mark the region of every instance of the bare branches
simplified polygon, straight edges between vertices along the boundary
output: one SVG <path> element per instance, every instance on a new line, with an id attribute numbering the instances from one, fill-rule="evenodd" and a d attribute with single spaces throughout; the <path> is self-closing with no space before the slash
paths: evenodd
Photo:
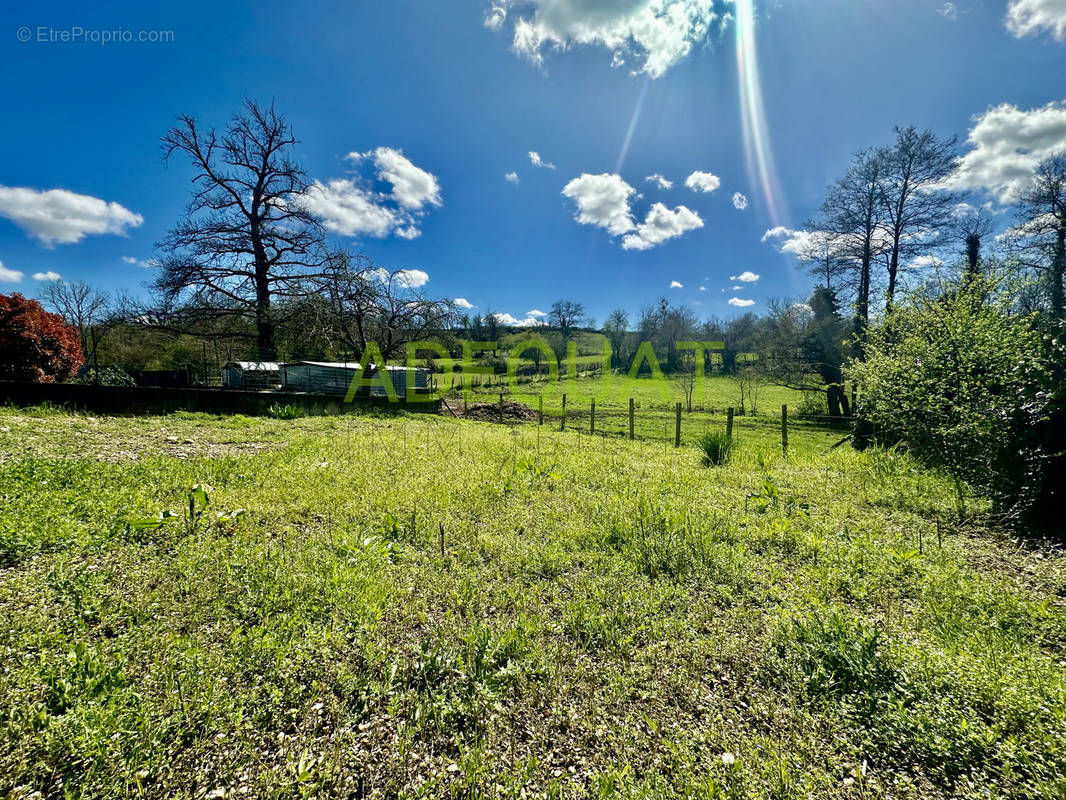
<path id="1" fill-rule="evenodd" d="M 164 305 L 196 307 L 220 298 L 231 315 L 256 323 L 260 360 L 276 359 L 274 300 L 304 297 L 312 290 L 314 279 L 325 275 L 329 259 L 320 222 L 303 207 L 302 196 L 310 185 L 305 172 L 288 155 L 297 141 L 281 113 L 246 100 L 244 112 L 235 116 L 221 135 L 213 129 L 203 132 L 191 116 L 185 116 L 161 139 L 165 160 L 177 153 L 187 155 L 194 167 L 193 192 L 185 216 L 158 245 L 164 252 L 154 286 Z"/>

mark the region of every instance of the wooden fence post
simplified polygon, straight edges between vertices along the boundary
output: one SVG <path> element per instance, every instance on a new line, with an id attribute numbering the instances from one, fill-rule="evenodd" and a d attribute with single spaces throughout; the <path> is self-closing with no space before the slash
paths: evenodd
<path id="1" fill-rule="evenodd" d="M 680 447 L 681 441 L 681 427 L 682 407 L 682 403 L 678 402 L 676 405 L 675 416 L 675 435 L 674 442 L 675 448 Z"/>
<path id="2" fill-rule="evenodd" d="M 733 434 L 734 416 L 734 408 L 730 406 L 727 410 L 727 438 L 732 438 Z"/>
<path id="3" fill-rule="evenodd" d="M 590 434 L 595 434 L 595 399 L 591 400 L 590 413 Z"/>
<path id="4" fill-rule="evenodd" d="M 788 445 L 788 418 L 787 405 L 783 404 L 781 408 L 781 423 L 782 443 L 783 453 L 787 455 Z"/>
<path id="5" fill-rule="evenodd" d="M 543 426 L 543 395 L 538 395 L 538 426 Z"/>
<path id="6" fill-rule="evenodd" d="M 566 409 L 567 395 L 564 393 L 562 396 L 562 406 L 560 427 L 560 431 L 565 431 L 566 417 Z"/>
<path id="7" fill-rule="evenodd" d="M 634 440 L 634 424 L 635 404 L 633 398 L 629 398 L 629 440 Z"/>

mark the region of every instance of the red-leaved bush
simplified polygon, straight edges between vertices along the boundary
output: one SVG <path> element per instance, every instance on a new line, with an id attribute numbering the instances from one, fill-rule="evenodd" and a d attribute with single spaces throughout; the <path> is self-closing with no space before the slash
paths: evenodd
<path id="1" fill-rule="evenodd" d="M 38 302 L 16 293 L 11 295 L 0 294 L 0 380 L 46 382 L 68 379 L 76 375 L 84 360 L 77 331 L 60 316 L 46 311 Z"/>

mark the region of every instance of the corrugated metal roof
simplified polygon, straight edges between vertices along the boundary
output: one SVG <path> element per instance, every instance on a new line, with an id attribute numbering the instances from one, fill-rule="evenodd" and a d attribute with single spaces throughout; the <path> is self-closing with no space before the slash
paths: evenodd
<path id="1" fill-rule="evenodd" d="M 240 361 L 233 361 L 225 364 L 223 368 L 230 368 L 235 367 L 244 371 L 253 371 L 274 372 L 279 371 L 281 365 L 277 362 L 262 362 Z"/>
<path id="2" fill-rule="evenodd" d="M 281 366 L 293 366 L 308 365 L 328 368 L 351 369 L 356 369 L 360 366 L 358 361 L 342 362 L 301 361 L 283 363 Z M 393 365 L 386 365 L 386 371 L 392 371 L 413 369 L 424 372 L 424 368 Z M 369 369 L 376 369 L 375 365 L 371 363 Z"/>

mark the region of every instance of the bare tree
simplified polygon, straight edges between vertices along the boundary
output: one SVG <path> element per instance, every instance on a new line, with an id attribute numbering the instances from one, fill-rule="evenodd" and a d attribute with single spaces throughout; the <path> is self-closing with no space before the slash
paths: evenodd
<path id="1" fill-rule="evenodd" d="M 234 116 L 223 133 L 201 129 L 193 117 L 186 116 L 161 139 L 166 161 L 178 152 L 188 156 L 194 168 L 194 190 L 184 217 L 159 245 L 163 252 L 154 285 L 162 301 L 164 316 L 178 312 L 185 321 L 234 318 L 253 322 L 259 360 L 276 360 L 275 330 L 278 324 L 275 303 L 307 295 L 307 279 L 321 273 L 327 261 L 320 224 L 301 203 L 309 184 L 305 173 L 290 156 L 296 141 L 286 120 L 273 107 L 265 108 L 246 100 L 244 111 Z"/>
<path id="2" fill-rule="evenodd" d="M 1050 303 L 1053 316 L 1058 319 L 1064 318 L 1064 274 L 1066 270 L 1066 155 L 1060 155 L 1043 160 L 1023 194 L 1018 205 L 1018 224 L 1011 232 L 1019 245 L 1022 263 L 1029 267 L 1046 273 L 1050 288 Z"/>
<path id="3" fill-rule="evenodd" d="M 548 316 L 551 325 L 559 329 L 564 339 L 568 336 L 571 328 L 581 323 L 585 317 L 585 309 L 583 304 L 575 301 L 567 300 L 559 300 L 553 303 Z"/>
<path id="4" fill-rule="evenodd" d="M 832 236 L 840 246 L 841 257 L 845 259 L 855 288 L 854 334 L 860 342 L 864 341 L 869 321 L 872 275 L 872 264 L 889 250 L 886 233 L 886 218 L 881 192 L 884 164 L 878 152 L 862 151 L 856 155 L 845 176 L 830 187 L 822 207 L 823 220 L 818 227 Z"/>
<path id="5" fill-rule="evenodd" d="M 690 352 L 683 352 L 678 357 L 678 365 L 673 377 L 674 381 L 681 390 L 685 398 L 687 412 L 692 413 L 693 397 L 699 381 L 694 354 Z"/>
<path id="6" fill-rule="evenodd" d="M 627 361 L 626 342 L 629 323 L 628 315 L 621 309 L 615 309 L 608 316 L 603 328 L 603 332 L 611 346 L 612 360 L 616 365 L 624 365 Z"/>
<path id="7" fill-rule="evenodd" d="M 958 195 L 939 188 L 955 167 L 956 138 L 940 139 L 931 131 L 919 131 L 912 126 L 907 128 L 895 128 L 896 142 L 890 147 L 879 149 L 875 157 L 881 164 L 877 184 L 884 215 L 884 225 L 887 236 L 887 272 L 886 309 L 892 306 L 900 272 L 905 262 L 914 256 L 937 248 L 944 244 L 949 234 L 945 223 L 951 220 L 951 211 L 959 201 Z"/>
<path id="8" fill-rule="evenodd" d="M 455 307 L 447 299 L 429 299 L 411 286 L 406 270 L 388 271 L 377 266 L 366 256 L 351 256 L 345 253 L 333 253 L 325 275 L 316 279 L 319 297 L 323 299 L 322 313 L 317 322 L 327 339 L 340 342 L 360 358 L 370 343 L 377 343 L 385 359 L 401 359 L 408 342 L 441 338 L 455 321 Z"/>
<path id="9" fill-rule="evenodd" d="M 73 282 L 55 280 L 47 283 L 43 293 L 48 304 L 78 330 L 85 359 L 98 371 L 98 349 L 101 341 L 116 320 L 116 311 L 110 295 L 81 281 Z"/>

